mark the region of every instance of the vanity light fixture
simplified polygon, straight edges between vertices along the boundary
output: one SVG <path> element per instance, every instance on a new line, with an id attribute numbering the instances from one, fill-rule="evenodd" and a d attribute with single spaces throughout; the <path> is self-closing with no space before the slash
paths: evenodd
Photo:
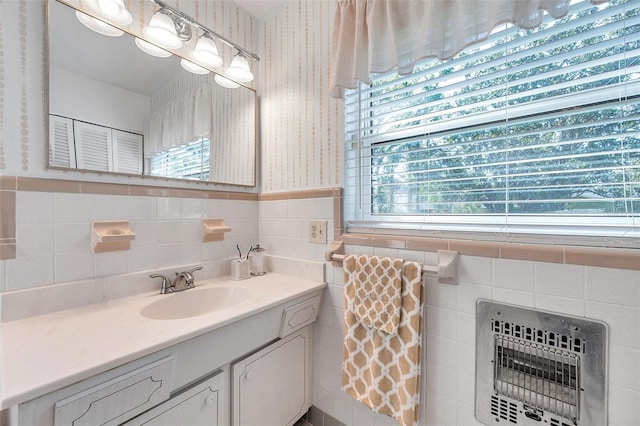
<path id="1" fill-rule="evenodd" d="M 124 32 L 98 19 L 79 11 L 75 11 L 76 17 L 83 25 L 92 30 L 100 34 L 112 37 L 118 37 L 124 34 Z"/>
<path id="2" fill-rule="evenodd" d="M 239 82 L 244 83 L 250 82 L 254 79 L 254 75 L 252 74 L 250 69 L 249 64 L 245 56 L 242 52 L 238 51 L 227 70 L 227 74 L 233 79 Z"/>
<path id="3" fill-rule="evenodd" d="M 190 61 L 185 59 L 181 59 L 181 65 L 185 70 L 195 74 L 208 74 L 210 71 L 207 69 Z"/>
<path id="4" fill-rule="evenodd" d="M 124 0 L 81 0 L 81 4 L 99 18 L 113 24 L 125 26 L 130 24 L 133 19 L 131 14 L 124 5 Z"/>
<path id="5" fill-rule="evenodd" d="M 177 33 L 174 21 L 168 14 L 165 9 L 160 9 L 159 11 L 155 12 L 150 21 L 149 25 L 143 28 L 143 33 L 149 41 L 163 48 L 170 49 L 179 49 L 183 43 Z"/>
<path id="6" fill-rule="evenodd" d="M 135 43 L 139 49 L 148 54 L 156 57 L 165 58 L 173 55 L 171 53 L 153 44 L 141 39 L 137 37 L 135 39 Z"/>
<path id="7" fill-rule="evenodd" d="M 161 0 L 150 0 L 159 7 L 152 17 L 148 25 L 143 28 L 143 34 L 147 41 L 165 49 L 174 50 L 180 49 L 184 43 L 192 39 L 193 31 L 198 30 L 202 32 L 193 50 L 182 57 L 181 66 L 188 71 L 199 74 L 204 74 L 215 68 L 221 67 L 223 62 L 216 45 L 216 40 L 238 51 L 227 72 L 228 77 L 216 76 L 216 81 L 225 87 L 233 88 L 239 87 L 239 83 L 244 83 L 252 81 L 254 77 L 251 72 L 248 60 L 259 61 L 259 56 L 230 41 L 197 22 L 190 16 L 168 5 Z M 136 41 L 137 46 L 147 53 L 155 55 L 142 47 L 138 40 Z M 101 0 L 81 0 L 85 1 L 103 1 Z M 103 0 L 107 1 L 123 1 L 121 0 Z"/>

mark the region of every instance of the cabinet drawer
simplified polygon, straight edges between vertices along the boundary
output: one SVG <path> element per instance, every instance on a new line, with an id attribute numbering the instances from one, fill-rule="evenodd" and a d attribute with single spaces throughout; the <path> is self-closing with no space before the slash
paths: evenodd
<path id="1" fill-rule="evenodd" d="M 117 425 L 143 412 L 169 398 L 172 384 L 175 361 L 174 357 L 170 356 L 93 387 L 55 403 L 54 426 L 111 425 Z"/>
<path id="2" fill-rule="evenodd" d="M 279 337 L 282 338 L 314 322 L 317 318 L 321 296 L 319 295 L 291 307 L 284 309 L 282 322 Z"/>

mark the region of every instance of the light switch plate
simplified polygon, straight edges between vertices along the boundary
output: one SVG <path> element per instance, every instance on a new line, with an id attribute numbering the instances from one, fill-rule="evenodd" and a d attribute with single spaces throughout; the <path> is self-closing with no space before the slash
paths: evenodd
<path id="1" fill-rule="evenodd" d="M 326 244 L 327 240 L 326 230 L 327 226 L 327 221 L 309 221 L 309 242 L 313 243 L 322 244 Z"/>

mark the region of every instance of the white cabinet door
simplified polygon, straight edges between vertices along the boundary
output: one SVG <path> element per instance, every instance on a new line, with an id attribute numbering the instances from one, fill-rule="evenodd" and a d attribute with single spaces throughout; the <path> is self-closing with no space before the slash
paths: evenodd
<path id="1" fill-rule="evenodd" d="M 220 371 L 213 376 L 191 387 L 158 406 L 127 422 L 122 426 L 176 426 L 180 425 L 191 426 L 226 426 L 228 422 L 228 414 L 229 408 L 226 395 L 228 394 L 227 373 Z"/>
<path id="2" fill-rule="evenodd" d="M 232 364 L 233 410 L 233 426 L 292 426 L 309 408 L 311 391 L 311 352 L 312 344 L 308 326 L 274 343 L 247 358 Z"/>

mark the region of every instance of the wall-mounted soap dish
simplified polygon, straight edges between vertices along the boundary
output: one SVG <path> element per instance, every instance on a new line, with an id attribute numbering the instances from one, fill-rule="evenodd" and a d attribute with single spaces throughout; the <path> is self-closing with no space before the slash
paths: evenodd
<path id="1" fill-rule="evenodd" d="M 231 231 L 230 227 L 224 224 L 224 219 L 204 219 L 203 222 L 203 242 L 221 241 L 224 240 L 224 233 Z"/>
<path id="2" fill-rule="evenodd" d="M 131 230 L 129 221 L 106 221 L 104 222 L 94 222 L 92 236 L 92 247 L 94 253 L 98 253 L 114 251 L 127 250 L 130 248 L 131 241 L 135 239 L 135 235 Z"/>

